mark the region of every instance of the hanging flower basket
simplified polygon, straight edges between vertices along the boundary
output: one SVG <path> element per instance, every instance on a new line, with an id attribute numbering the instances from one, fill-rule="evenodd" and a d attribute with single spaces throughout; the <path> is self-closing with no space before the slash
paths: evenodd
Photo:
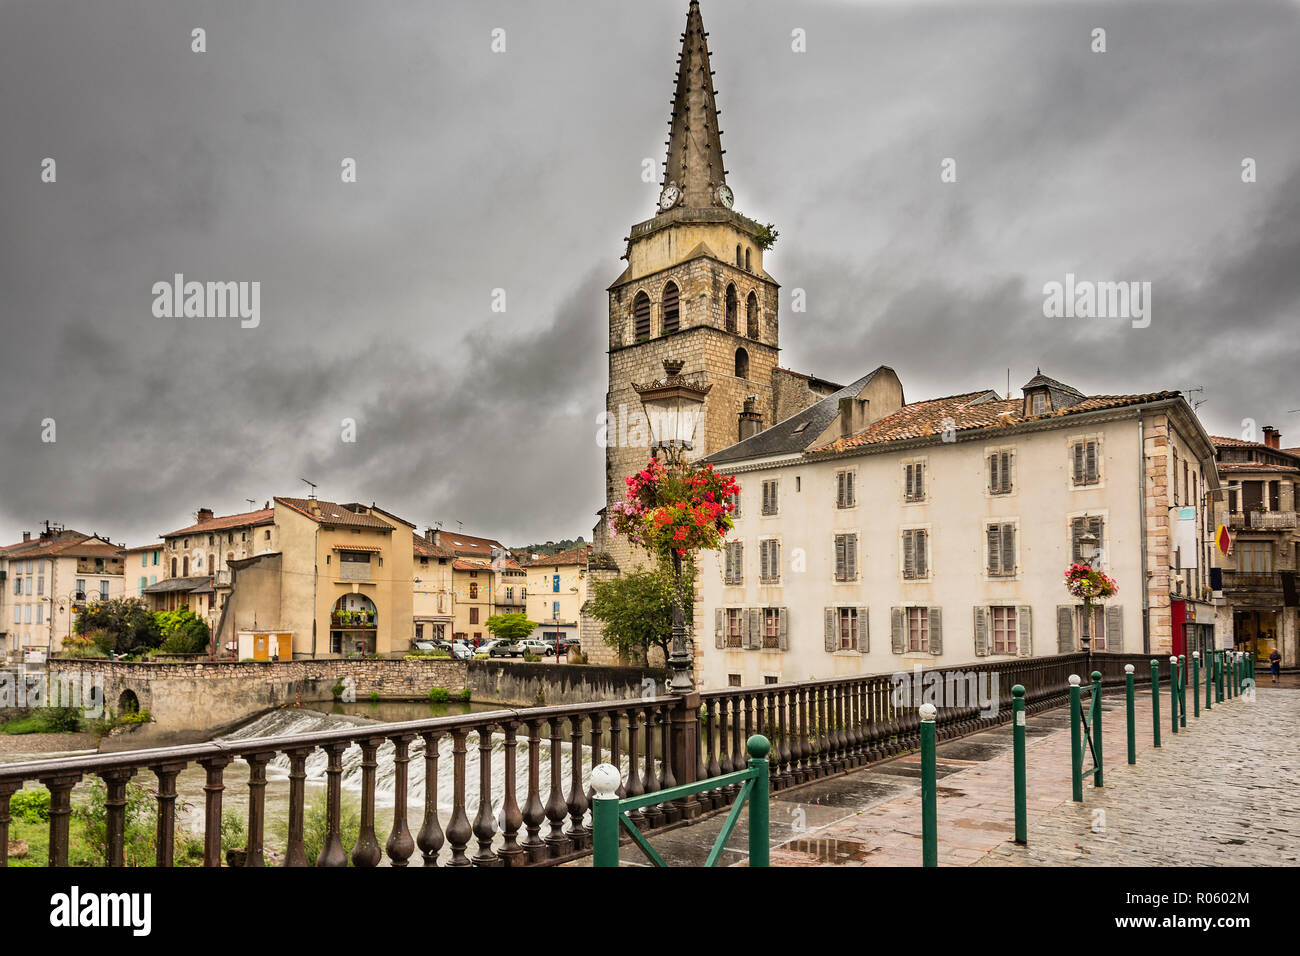
<path id="1" fill-rule="evenodd" d="M 1064 580 L 1068 592 L 1074 597 L 1087 602 L 1109 598 L 1118 593 L 1118 586 L 1114 579 L 1104 573 L 1085 564 L 1074 563 L 1065 571 Z"/>
<path id="2" fill-rule="evenodd" d="M 624 501 L 613 504 L 609 525 L 611 533 L 625 537 L 657 557 L 669 559 L 674 552 L 682 557 L 699 550 L 717 550 L 725 544 L 725 534 L 735 526 L 730 514 L 734 506 L 727 499 L 739 491 L 733 477 L 716 472 L 710 463 L 699 468 L 689 463 L 669 467 L 655 458 L 643 469 L 625 480 L 627 488 Z"/>

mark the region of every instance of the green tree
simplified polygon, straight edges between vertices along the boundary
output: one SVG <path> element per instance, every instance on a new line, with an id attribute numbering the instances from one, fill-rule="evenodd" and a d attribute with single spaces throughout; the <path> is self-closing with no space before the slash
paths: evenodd
<path id="1" fill-rule="evenodd" d="M 77 614 L 74 630 L 77 635 L 93 635 L 100 630 L 112 639 L 110 649 L 119 654 L 136 653 L 155 648 L 163 641 L 157 620 L 144 601 L 138 598 L 118 598 L 89 605 Z"/>
<path id="2" fill-rule="evenodd" d="M 587 610 L 603 623 L 603 640 L 622 653 L 637 652 L 646 660 L 650 647 L 659 647 L 667 658 L 672 638 L 672 613 L 673 577 L 671 571 L 657 568 L 633 571 L 607 581 L 592 582 Z M 686 622 L 690 626 L 693 604 L 691 586 L 688 582 L 683 584 L 683 600 Z"/>
<path id="3" fill-rule="evenodd" d="M 161 611 L 154 614 L 162 639 L 161 649 L 167 653 L 186 654 L 198 654 L 207 650 L 210 638 L 210 629 L 206 622 L 197 616 L 186 605 L 174 611 Z"/>
<path id="4" fill-rule="evenodd" d="M 517 642 L 529 636 L 538 625 L 522 613 L 513 612 L 489 617 L 486 623 L 486 627 L 496 638 L 509 642 Z"/>

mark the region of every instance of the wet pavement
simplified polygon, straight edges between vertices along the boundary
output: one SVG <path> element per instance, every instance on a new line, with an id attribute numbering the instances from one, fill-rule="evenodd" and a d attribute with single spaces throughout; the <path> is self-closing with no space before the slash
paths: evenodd
<path id="1" fill-rule="evenodd" d="M 1187 717 L 1187 727 L 1171 734 L 1168 692 L 1161 695 L 1161 749 L 1153 748 L 1150 692 L 1136 694 L 1137 765 L 1126 764 L 1126 728 L 1123 696 L 1107 696 L 1103 701 L 1104 788 L 1096 789 L 1085 779 L 1083 804 L 1072 802 L 1068 711 L 1065 707 L 1030 716 L 1026 726 L 1029 846 L 1015 846 L 1010 725 L 942 743 L 937 747 L 939 865 L 1158 865 L 1297 864 L 1300 846 L 1300 689 L 1272 688 L 1265 681 L 1252 702 L 1242 696 Z M 773 794 L 769 811 L 772 866 L 822 866 L 921 865 L 920 759 L 914 753 L 847 774 Z M 696 824 L 653 835 L 649 840 L 669 865 L 702 865 L 726 819 L 720 812 Z M 744 865 L 747 861 L 747 813 L 743 813 L 717 865 Z M 626 845 L 620 854 L 623 865 L 649 865 L 637 847 Z M 1188 806 L 1216 806 L 1213 821 L 1193 822 Z"/>

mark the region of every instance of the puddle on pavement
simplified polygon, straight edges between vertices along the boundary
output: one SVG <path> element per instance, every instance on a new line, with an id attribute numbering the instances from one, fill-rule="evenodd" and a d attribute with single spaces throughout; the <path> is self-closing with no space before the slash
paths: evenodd
<path id="1" fill-rule="evenodd" d="M 816 840 L 799 840 L 786 844 L 782 848 L 809 855 L 820 863 L 839 864 L 864 860 L 881 849 L 859 842 L 828 838 Z"/>
<path id="2" fill-rule="evenodd" d="M 1006 753 L 1008 747 L 1001 745 L 958 740 L 939 745 L 936 752 L 937 759 L 942 759 L 972 761 L 984 761 Z"/>

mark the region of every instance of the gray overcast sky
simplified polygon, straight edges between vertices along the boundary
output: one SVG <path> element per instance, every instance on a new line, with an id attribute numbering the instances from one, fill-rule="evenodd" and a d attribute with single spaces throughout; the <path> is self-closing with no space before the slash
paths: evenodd
<path id="1" fill-rule="evenodd" d="M 605 390 L 606 299 L 630 225 L 651 216 L 659 186 L 641 182 L 641 159 L 661 161 L 686 0 L 404 3 L 0 0 L 0 543 L 48 519 L 138 545 L 187 522 L 200 505 L 231 513 L 318 482 L 322 498 L 373 501 L 422 525 L 439 521 L 515 543 L 589 533 L 601 501 L 603 457 L 595 438 Z M 783 365 L 845 382 L 884 362 L 899 370 L 909 401 L 984 387 L 1021 386 L 1037 368 L 1091 393 L 1206 386 L 1202 417 L 1211 432 L 1238 435 L 1245 417 L 1282 428 L 1284 445 L 1300 444 L 1296 335 L 1300 285 L 1300 8 L 1293 3 L 896 3 L 703 0 L 736 209 L 781 230 L 767 267 L 781 283 Z M 1070 271 L 1085 279 L 1152 282 L 1152 324 L 1044 319 L 1042 286 Z M 199 280 L 261 281 L 261 326 L 242 330 L 237 319 L 155 319 L 151 287 L 177 273 Z M 358 183 L 340 182 L 342 158 L 357 159 Z M 1089 52 L 1092 28 L 1106 28 L 1107 53 Z M 957 183 L 938 181 L 943 158 L 957 160 Z M 193 27 L 207 29 L 207 53 L 190 52 Z M 1241 182 L 1242 158 L 1257 161 L 1258 183 Z M 43 158 L 57 160 L 57 183 L 40 182 Z M 806 289 L 807 313 L 790 312 L 794 288 Z M 340 441 L 342 419 L 356 419 L 356 443 Z M 490 51 L 492 29 L 506 30 L 506 53 Z M 494 288 L 506 289 L 507 312 L 490 311 Z M 793 29 L 806 30 L 807 53 L 791 51 Z M 56 420 L 57 442 L 41 442 L 44 418 Z"/>

